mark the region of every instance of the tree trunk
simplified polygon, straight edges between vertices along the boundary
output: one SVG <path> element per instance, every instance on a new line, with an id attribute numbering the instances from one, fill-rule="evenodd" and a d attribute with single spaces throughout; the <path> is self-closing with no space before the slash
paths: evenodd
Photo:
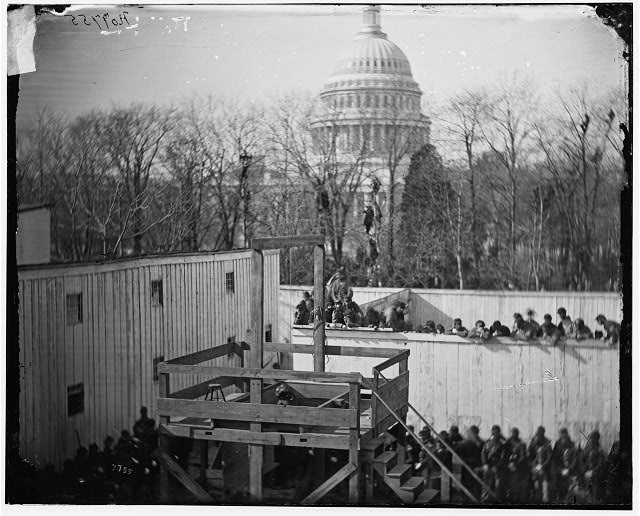
<path id="1" fill-rule="evenodd" d="M 390 277 L 393 278 L 394 272 L 394 226 L 395 204 L 395 171 L 390 167 L 389 201 L 389 221 L 388 225 L 389 229 L 388 240 L 388 272 Z"/>

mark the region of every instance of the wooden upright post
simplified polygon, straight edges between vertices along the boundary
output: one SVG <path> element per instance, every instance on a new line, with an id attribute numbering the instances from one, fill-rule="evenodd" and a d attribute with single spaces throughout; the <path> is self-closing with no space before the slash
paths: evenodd
<path id="1" fill-rule="evenodd" d="M 349 410 L 356 410 L 357 414 L 356 422 L 356 426 L 350 429 L 349 440 L 349 462 L 355 466 L 355 472 L 349 481 L 349 502 L 353 504 L 359 503 L 360 499 L 360 459 L 359 448 L 360 426 L 360 385 L 357 383 L 350 384 L 349 403 Z"/>
<path id="2" fill-rule="evenodd" d="M 259 251 L 253 250 L 251 264 L 251 291 L 252 295 L 250 312 L 253 342 L 252 341 L 249 357 L 249 368 L 263 368 L 263 342 L 264 338 L 263 319 L 264 287 L 263 254 Z M 251 444 L 249 448 L 249 493 L 252 502 L 262 502 L 263 451 L 263 446 Z M 262 404 L 262 393 L 263 383 L 262 379 L 253 379 L 250 383 L 250 403 Z M 261 423 L 251 422 L 250 427 L 251 432 L 262 432 Z"/>
<path id="3" fill-rule="evenodd" d="M 325 302 L 324 297 L 325 290 L 324 283 L 324 264 L 325 252 L 324 245 L 316 245 L 314 248 L 314 307 L 315 311 L 313 336 L 314 346 L 314 372 L 325 372 L 325 332 L 324 309 Z"/>
<path id="4" fill-rule="evenodd" d="M 169 492 L 170 486 L 167 468 L 163 465 L 160 469 L 160 501 L 166 503 L 170 501 L 171 497 Z M 163 426 L 169 423 L 169 417 L 163 416 L 159 416 L 159 422 L 158 443 L 160 449 L 168 453 L 170 450 L 170 444 L 169 437 L 165 433 Z M 170 393 L 170 378 L 168 373 L 161 373 L 158 375 L 159 385 L 159 398 L 167 398 Z"/>

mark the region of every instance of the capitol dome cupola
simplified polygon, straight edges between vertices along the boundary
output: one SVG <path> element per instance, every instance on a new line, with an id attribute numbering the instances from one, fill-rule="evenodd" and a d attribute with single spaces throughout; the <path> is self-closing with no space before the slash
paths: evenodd
<path id="1" fill-rule="evenodd" d="M 345 52 L 338 58 L 334 71 L 325 84 L 319 96 L 330 113 L 331 119 L 318 119 L 314 124 L 314 130 L 342 127 L 341 143 L 349 147 L 358 146 L 365 142 L 372 151 L 380 150 L 382 139 L 389 134 L 390 126 L 406 125 L 418 145 L 428 140 L 429 121 L 421 112 L 421 90 L 413 78 L 409 62 L 403 51 L 386 36 L 380 25 L 380 6 L 365 6 L 363 10 L 362 25 Z"/>

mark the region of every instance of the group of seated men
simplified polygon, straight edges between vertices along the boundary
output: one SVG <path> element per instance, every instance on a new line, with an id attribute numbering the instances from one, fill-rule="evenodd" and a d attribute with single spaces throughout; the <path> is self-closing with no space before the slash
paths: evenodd
<path id="1" fill-rule="evenodd" d="M 404 331 L 410 328 L 404 319 L 406 304 L 401 301 L 395 301 L 380 312 L 370 306 L 365 314 L 361 308 L 353 299 L 353 291 L 349 288 L 344 295 L 334 298 L 329 298 L 325 305 L 324 312 L 324 320 L 328 328 L 356 328 L 361 327 L 376 328 L 390 328 L 396 331 Z M 314 301 L 309 292 L 305 292 L 302 299 L 296 306 L 294 317 L 294 325 L 300 325 L 314 324 Z"/>
<path id="2" fill-rule="evenodd" d="M 585 446 L 574 444 L 566 428 L 560 428 L 558 440 L 554 444 L 546 437 L 544 427 L 539 427 L 528 446 L 520 438 L 518 428 L 512 428 L 508 439 L 504 437 L 499 426 L 495 425 L 491 428 L 491 436 L 485 441 L 479 437 L 479 428 L 471 424 L 464 438 L 460 433 L 458 427 L 454 426 L 434 437 L 426 426 L 419 433 L 420 444 L 411 435 L 407 435 L 406 462 L 413 465 L 413 475 L 423 475 L 433 488 L 438 479 L 440 467 L 423 448 L 423 445 L 451 471 L 453 456 L 443 442 L 450 447 L 485 484 L 491 492 L 474 479 L 467 469 L 462 469 L 461 483 L 479 500 L 486 503 L 512 503 L 516 504 L 545 503 L 584 504 L 621 503 L 629 496 L 631 477 L 630 471 L 631 463 L 629 455 L 622 452 L 618 440 L 613 444 L 610 453 L 606 455 L 600 443 L 600 434 L 596 429 L 591 433 Z"/>
<path id="3" fill-rule="evenodd" d="M 559 320 L 557 325 L 552 322 L 552 317 L 549 313 L 543 316 L 544 322 L 540 324 L 534 320 L 535 312 L 528 309 L 526 319 L 519 313 L 514 313 L 514 322 L 511 329 L 497 320 L 488 328 L 482 320 L 477 321 L 475 327 L 469 330 L 463 326 L 461 319 L 455 318 L 451 329 L 445 330 L 444 326 L 433 321 L 428 321 L 421 327 L 420 332 L 427 333 L 453 335 L 469 338 L 488 340 L 494 337 L 509 337 L 519 340 L 546 340 L 554 344 L 563 339 L 583 340 L 596 338 L 614 345 L 619 342 L 620 324 L 609 320 L 601 314 L 595 318 L 596 322 L 603 327 L 603 331 L 598 331 L 594 334 L 581 317 L 573 320 L 568 316 L 565 308 L 561 307 L 557 311 Z"/>

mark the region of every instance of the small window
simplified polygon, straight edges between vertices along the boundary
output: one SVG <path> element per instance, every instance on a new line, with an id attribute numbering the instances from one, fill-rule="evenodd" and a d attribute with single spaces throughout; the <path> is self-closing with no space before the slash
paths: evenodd
<path id="1" fill-rule="evenodd" d="M 272 342 L 272 326 L 271 324 L 267 324 L 267 327 L 265 333 L 265 342 Z"/>
<path id="2" fill-rule="evenodd" d="M 164 355 L 160 355 L 162 356 L 158 356 L 153 359 L 153 381 L 156 382 L 159 380 L 158 371 L 158 364 L 165 361 Z"/>
<path id="3" fill-rule="evenodd" d="M 66 297 L 67 321 L 67 325 L 73 325 L 77 324 L 82 323 L 83 319 L 82 306 L 82 293 L 76 294 L 68 294 Z"/>
<path id="4" fill-rule="evenodd" d="M 151 282 L 151 286 L 152 304 L 154 306 L 163 306 L 163 284 L 162 280 L 156 280 Z"/>
<path id="5" fill-rule="evenodd" d="M 68 418 L 78 414 L 84 413 L 84 386 L 83 382 L 78 384 L 67 387 Z"/>
<path id="6" fill-rule="evenodd" d="M 226 291 L 228 294 L 235 293 L 235 281 L 234 272 L 229 272 L 225 274 L 225 287 Z"/>

